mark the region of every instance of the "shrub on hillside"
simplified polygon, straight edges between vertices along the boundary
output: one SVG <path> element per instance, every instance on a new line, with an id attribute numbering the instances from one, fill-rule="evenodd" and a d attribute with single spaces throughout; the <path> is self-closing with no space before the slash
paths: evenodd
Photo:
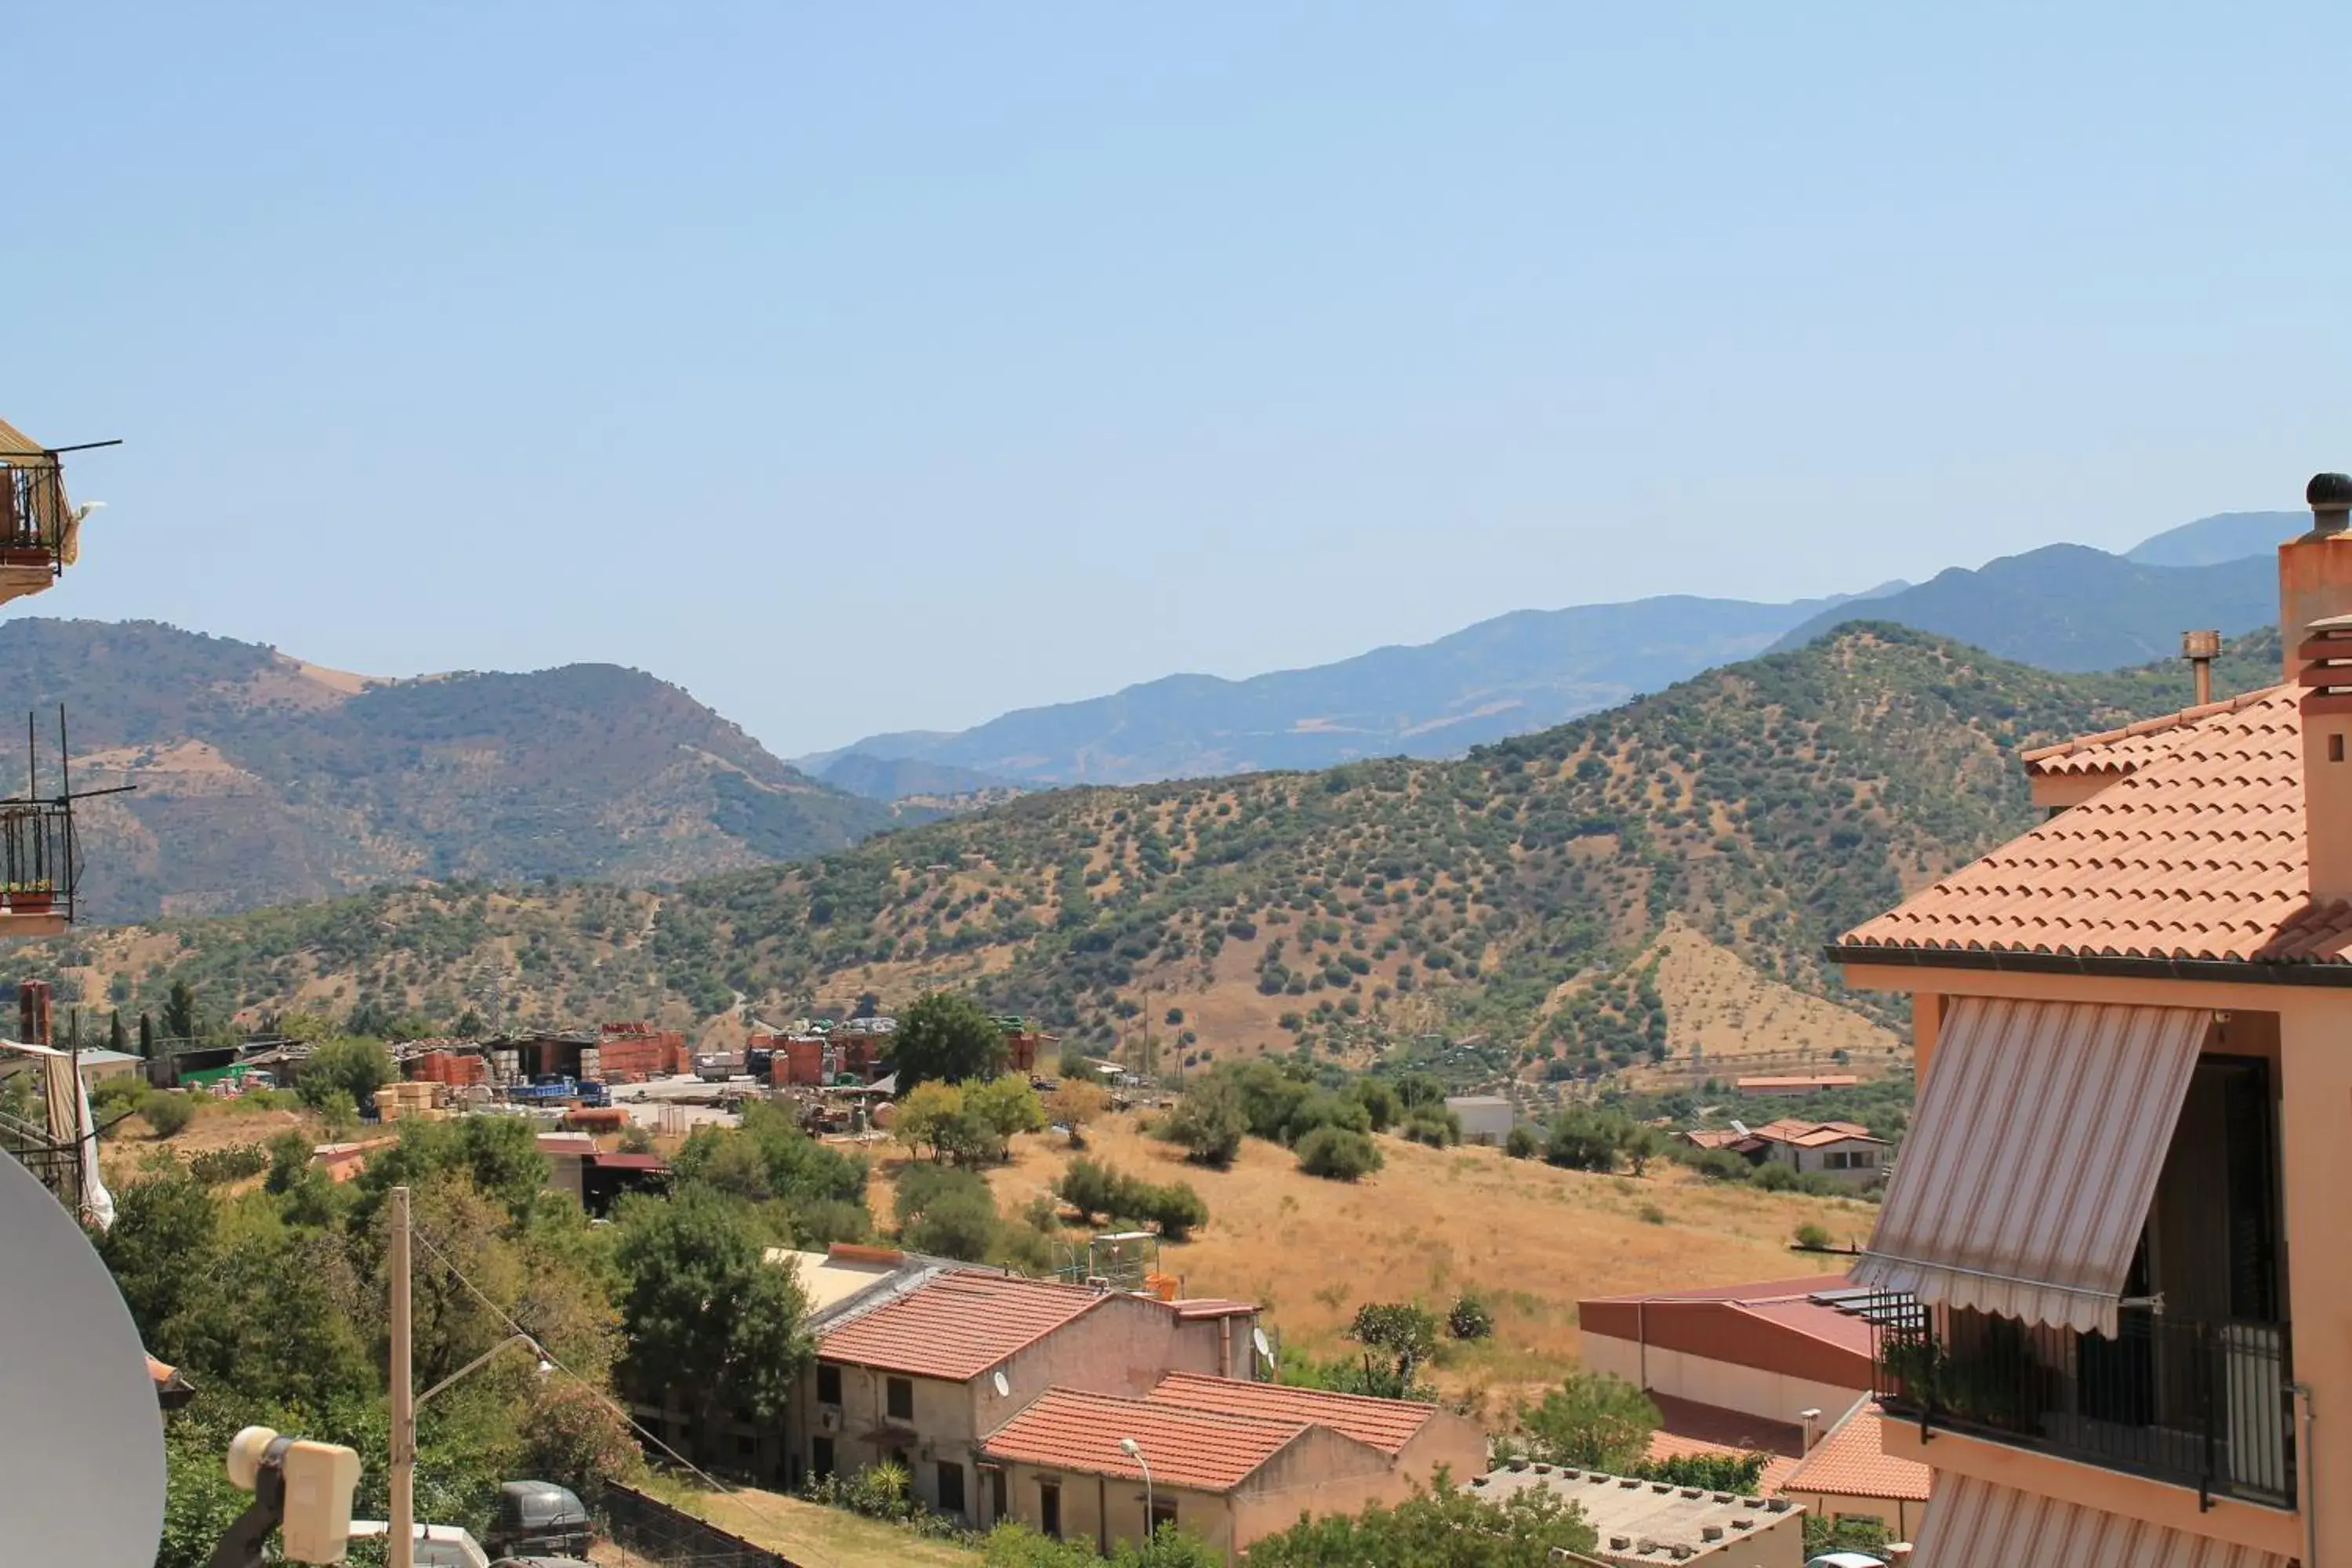
<path id="1" fill-rule="evenodd" d="M 192 1098 L 185 1092 L 151 1091 L 139 1100 L 139 1110 L 157 1138 L 169 1138 L 184 1130 L 194 1117 L 196 1107 Z"/>
<path id="2" fill-rule="evenodd" d="M 1412 1142 L 1441 1148 L 1459 1143 L 1461 1136 L 1460 1118 L 1456 1113 L 1424 1105 L 1414 1110 L 1399 1129 L 1401 1135 Z"/>
<path id="3" fill-rule="evenodd" d="M 1511 1128 L 1506 1139 L 1505 1151 L 1508 1157 L 1524 1160 L 1534 1156 L 1540 1146 L 1536 1131 L 1526 1123 L 1518 1123 Z"/>
<path id="4" fill-rule="evenodd" d="M 1476 1340 L 1492 1336 L 1495 1325 L 1491 1310 L 1481 1299 L 1473 1293 L 1465 1291 L 1457 1297 L 1448 1312 L 1446 1321 L 1447 1331 L 1456 1340 Z"/>
<path id="5" fill-rule="evenodd" d="M 1298 1166 L 1307 1173 L 1328 1179 L 1352 1182 L 1381 1168 L 1384 1158 L 1367 1134 L 1327 1125 L 1309 1132 L 1297 1145 Z"/>
<path id="6" fill-rule="evenodd" d="M 198 1182 L 207 1185 L 217 1185 L 259 1173 L 271 1166 L 271 1152 L 261 1143 L 249 1142 L 198 1153 L 188 1161 L 189 1173 Z"/>

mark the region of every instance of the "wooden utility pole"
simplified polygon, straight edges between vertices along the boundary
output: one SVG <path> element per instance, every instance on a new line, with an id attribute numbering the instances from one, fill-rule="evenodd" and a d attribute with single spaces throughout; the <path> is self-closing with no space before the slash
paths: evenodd
<path id="1" fill-rule="evenodd" d="M 391 1234 L 389 1250 L 390 1294 L 390 1403 L 388 1568 L 414 1568 L 414 1469 L 415 1454 L 412 1364 L 410 1194 L 405 1185 L 394 1187 L 390 1194 Z"/>

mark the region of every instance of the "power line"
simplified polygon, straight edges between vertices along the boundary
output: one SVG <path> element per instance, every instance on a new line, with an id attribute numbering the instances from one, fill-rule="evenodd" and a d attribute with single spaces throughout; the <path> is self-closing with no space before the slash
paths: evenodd
<path id="1" fill-rule="evenodd" d="M 545 1344 L 480 1289 L 421 1230 L 412 1232 L 415 1240 L 511 1331 L 530 1339 L 550 1365 L 585 1390 L 619 1417 L 630 1429 L 713 1490 L 733 1496 L 780 1531 L 785 1539 L 795 1535 L 794 1526 L 764 1510 L 764 1500 L 709 1473 L 681 1455 L 635 1420 L 633 1415 L 594 1383 L 561 1363 Z M 819 1560 L 829 1568 L 839 1568 L 838 1561 L 818 1550 Z M 812 1549 L 797 1542 L 791 1550 L 797 1555 Z"/>

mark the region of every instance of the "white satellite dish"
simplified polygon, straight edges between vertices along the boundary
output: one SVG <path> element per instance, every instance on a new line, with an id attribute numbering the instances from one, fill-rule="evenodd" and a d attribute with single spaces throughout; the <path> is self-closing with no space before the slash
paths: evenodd
<path id="1" fill-rule="evenodd" d="M 7 1265 L 0 1269 L 0 1321 L 8 1326 L 13 1353 L 0 1359 L 0 1476 L 6 1476 L 7 1556 L 11 1562 L 89 1564 L 90 1568 L 152 1568 L 160 1541 L 166 1487 L 163 1422 L 140 1335 L 110 1276 L 75 1220 L 38 1181 L 13 1159 L 0 1158 L 0 1235 L 7 1237 Z"/>
<path id="2" fill-rule="evenodd" d="M 1253 1342 L 1259 1357 L 1271 1362 L 1274 1353 L 1267 1337 L 1263 1328 L 1253 1328 Z"/>
<path id="3" fill-rule="evenodd" d="M 1001 1370 L 992 1373 L 992 1383 L 995 1393 L 1000 1397 L 1008 1397 L 1010 1393 L 1010 1384 L 1006 1376 Z"/>

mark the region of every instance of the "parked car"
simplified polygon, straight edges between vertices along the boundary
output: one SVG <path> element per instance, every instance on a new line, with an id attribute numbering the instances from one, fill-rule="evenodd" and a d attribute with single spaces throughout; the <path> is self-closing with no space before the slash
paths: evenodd
<path id="1" fill-rule="evenodd" d="M 503 1556 L 530 1558 L 534 1556 L 577 1557 L 587 1551 L 593 1538 L 593 1522 L 575 1493 L 552 1482 L 525 1480 L 501 1484 L 495 1520 L 488 1538 L 490 1550 Z"/>
<path id="2" fill-rule="evenodd" d="M 1887 1568 L 1887 1564 L 1880 1558 L 1858 1552 L 1840 1551 L 1811 1558 L 1805 1568 Z"/>

